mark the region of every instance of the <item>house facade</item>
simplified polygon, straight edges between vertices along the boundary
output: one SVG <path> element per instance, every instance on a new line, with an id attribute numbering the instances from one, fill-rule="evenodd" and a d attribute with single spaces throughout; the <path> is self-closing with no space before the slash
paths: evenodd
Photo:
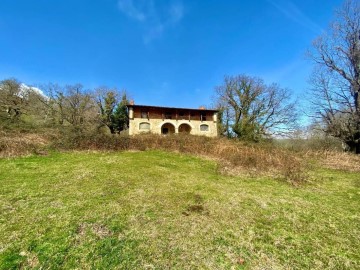
<path id="1" fill-rule="evenodd" d="M 129 120 L 129 135 L 133 135 L 145 133 L 161 134 L 186 133 L 194 135 L 200 135 L 212 137 L 217 137 L 217 115 L 218 111 L 214 110 L 209 110 L 202 107 L 198 109 L 164 107 L 128 104 Z"/>

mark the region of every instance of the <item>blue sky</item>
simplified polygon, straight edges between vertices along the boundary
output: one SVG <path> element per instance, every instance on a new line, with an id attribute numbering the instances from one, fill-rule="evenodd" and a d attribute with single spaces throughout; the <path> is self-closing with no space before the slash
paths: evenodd
<path id="1" fill-rule="evenodd" d="M 340 6 L 343 1 L 337 0 L 257 0 L 251 1 L 189 0 L 53 0 L 0 0 L 0 79 L 14 77 L 27 84 L 36 85 L 51 82 L 63 84 L 81 83 L 88 88 L 104 85 L 111 87 L 124 88 L 130 93 L 136 104 L 146 104 L 167 106 L 196 107 L 203 105 L 210 105 L 215 86 L 221 84 L 224 75 L 234 75 L 242 73 L 261 77 L 268 83 L 276 82 L 282 86 L 292 89 L 295 95 L 302 96 L 307 87 L 307 81 L 311 68 L 311 63 L 305 57 L 306 50 L 311 47 L 311 42 L 326 29 L 333 15 L 334 9 Z"/>

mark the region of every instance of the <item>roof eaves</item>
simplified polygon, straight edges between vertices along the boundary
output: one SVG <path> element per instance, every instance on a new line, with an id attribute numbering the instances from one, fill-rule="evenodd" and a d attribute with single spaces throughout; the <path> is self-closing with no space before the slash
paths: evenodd
<path id="1" fill-rule="evenodd" d="M 158 106 L 146 105 L 142 105 L 128 104 L 127 107 L 142 107 L 149 108 L 166 109 L 173 109 L 184 110 L 201 111 L 205 111 L 218 112 L 218 110 L 212 109 L 204 109 L 188 108 L 172 107 Z"/>

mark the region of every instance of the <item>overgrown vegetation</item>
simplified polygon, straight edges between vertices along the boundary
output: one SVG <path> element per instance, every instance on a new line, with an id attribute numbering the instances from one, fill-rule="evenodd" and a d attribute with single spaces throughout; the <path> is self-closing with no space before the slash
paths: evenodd
<path id="1" fill-rule="evenodd" d="M 199 136 L 181 135 L 164 136 L 147 134 L 132 137 L 97 133 L 64 130 L 60 131 L 54 130 L 46 130 L 46 135 L 34 133 L 15 131 L 0 132 L 0 157 L 12 157 L 28 155 L 46 155 L 54 151 L 132 151 L 161 150 L 179 153 L 191 154 L 216 161 L 220 172 L 226 175 L 271 176 L 294 185 L 299 185 L 311 181 L 311 167 L 315 164 L 321 164 L 331 168 L 341 168 L 352 171 L 359 171 L 359 160 L 355 155 L 344 153 L 333 147 L 333 143 L 322 140 L 300 140 L 254 143 L 222 138 L 211 138 Z"/>
<path id="2" fill-rule="evenodd" d="M 219 170 L 225 174 L 260 175 L 271 175 L 275 177 L 279 177 L 294 184 L 299 184 L 306 180 L 306 175 L 305 164 L 301 161 L 299 156 L 286 149 L 282 149 L 269 143 L 256 144 L 221 138 L 210 138 L 201 136 L 181 135 L 165 136 L 147 134 L 132 137 L 124 136 L 114 136 L 98 133 L 91 133 L 62 131 L 45 137 L 38 135 L 23 135 L 20 133 L 13 133 L 8 136 L 0 136 L 0 156 L 6 157 L 30 154 L 44 154 L 49 151 L 54 150 L 79 150 L 114 151 L 135 150 L 139 151 L 150 150 L 160 150 L 192 154 L 216 160 L 219 165 Z M 14 136 L 19 137 L 14 140 Z"/>
<path id="3" fill-rule="evenodd" d="M 323 169 L 312 172 L 317 183 L 296 188 L 267 177 L 240 177 L 219 175 L 216 162 L 195 157 L 191 155 L 170 153 L 162 151 L 136 151 L 138 152 L 88 153 L 84 152 L 50 153 L 46 156 L 35 156 L 0 160 L 0 177 L 1 181 L 0 198 L 1 219 L 0 226 L 0 269 L 78 269 L 195 269 L 355 269 L 359 268 L 360 233 L 358 207 L 360 202 L 358 173 L 350 173 Z"/>

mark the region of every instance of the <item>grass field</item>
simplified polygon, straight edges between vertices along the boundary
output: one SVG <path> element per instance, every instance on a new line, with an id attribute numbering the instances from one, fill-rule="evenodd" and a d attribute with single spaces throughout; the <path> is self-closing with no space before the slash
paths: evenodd
<path id="1" fill-rule="evenodd" d="M 221 175 L 215 162 L 191 156 L 157 151 L 98 153 L 52 153 L 47 156 L 35 156 L 0 160 L 0 269 L 7 269 L 202 269 L 360 269 L 360 174 L 319 168 L 312 172 L 312 182 L 297 188 L 274 179 L 235 177 Z"/>

